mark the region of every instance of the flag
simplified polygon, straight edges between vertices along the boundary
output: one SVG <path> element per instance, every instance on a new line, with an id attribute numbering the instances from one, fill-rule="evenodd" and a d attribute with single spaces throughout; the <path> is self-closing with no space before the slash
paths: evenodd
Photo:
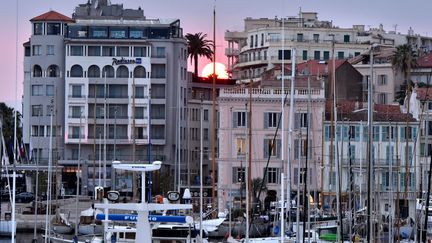
<path id="1" fill-rule="evenodd" d="M 21 160 L 21 162 L 25 162 L 23 161 L 27 159 L 26 156 L 26 154 L 25 147 L 22 139 L 19 147 L 19 153 Z"/>

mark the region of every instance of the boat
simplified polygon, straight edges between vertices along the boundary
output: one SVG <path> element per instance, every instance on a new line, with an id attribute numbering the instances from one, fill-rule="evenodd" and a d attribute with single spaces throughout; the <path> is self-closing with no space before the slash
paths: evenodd
<path id="1" fill-rule="evenodd" d="M 51 223 L 54 233 L 59 234 L 71 234 L 73 231 L 73 227 L 66 216 L 65 215 L 65 214 L 59 212 L 59 209 L 56 209 L 56 213 L 54 217 L 52 218 Z"/>
<path id="2" fill-rule="evenodd" d="M 102 211 L 92 207 L 86 210 L 85 210 L 80 213 L 80 219 L 78 227 L 78 230 L 79 234 L 84 235 L 99 235 L 103 234 L 103 226 L 101 221 L 95 219 L 96 214 L 102 214 Z"/>

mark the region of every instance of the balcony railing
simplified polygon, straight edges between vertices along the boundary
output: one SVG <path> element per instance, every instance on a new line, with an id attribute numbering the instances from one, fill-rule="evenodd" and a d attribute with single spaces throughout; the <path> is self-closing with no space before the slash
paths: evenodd
<path id="1" fill-rule="evenodd" d="M 259 88 L 253 88 L 251 94 L 252 92 L 252 98 L 280 98 L 282 91 L 281 89 Z M 220 89 L 220 97 L 232 97 L 249 98 L 249 89 L 247 88 L 240 89 L 236 88 L 232 89 L 229 88 L 225 89 Z M 324 90 L 313 90 L 301 89 L 297 89 L 293 92 L 296 98 L 308 98 L 309 94 L 314 98 L 324 98 Z M 285 88 L 284 94 L 290 94 L 290 90 Z"/>

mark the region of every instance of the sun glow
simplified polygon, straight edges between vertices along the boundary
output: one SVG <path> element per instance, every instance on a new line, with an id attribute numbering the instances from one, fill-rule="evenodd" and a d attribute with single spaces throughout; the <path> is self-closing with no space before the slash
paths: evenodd
<path id="1" fill-rule="evenodd" d="M 216 62 L 215 64 L 216 68 L 216 73 L 218 78 L 221 79 L 228 79 L 228 73 L 227 73 L 225 65 L 221 63 Z M 203 68 L 202 73 L 202 77 L 208 77 L 213 74 L 213 63 L 209 63 Z"/>

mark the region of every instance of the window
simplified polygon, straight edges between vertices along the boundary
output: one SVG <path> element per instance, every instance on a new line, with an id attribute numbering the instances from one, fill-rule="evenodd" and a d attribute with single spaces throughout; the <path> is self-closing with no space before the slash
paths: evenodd
<path id="1" fill-rule="evenodd" d="M 210 120 L 209 119 L 209 110 L 205 109 L 204 108 L 203 114 L 204 112 L 203 116 L 204 116 L 203 120 L 206 121 Z"/>
<path id="2" fill-rule="evenodd" d="M 127 84 L 111 84 L 106 88 L 107 90 L 107 97 L 110 98 L 128 98 L 128 88 Z M 102 85 L 98 87 L 98 92 L 99 90 L 103 97 L 104 93 L 104 86 Z"/>
<path id="3" fill-rule="evenodd" d="M 246 112 L 244 111 L 240 112 L 233 112 L 233 127 L 245 127 L 246 125 Z"/>
<path id="4" fill-rule="evenodd" d="M 70 46 L 70 55 L 73 56 L 83 56 L 83 46 Z"/>
<path id="5" fill-rule="evenodd" d="M 110 27 L 110 38 L 117 39 L 119 39 L 126 38 L 128 35 L 127 31 L 128 32 L 127 28 L 121 27 Z"/>
<path id="6" fill-rule="evenodd" d="M 276 128 L 278 124 L 279 118 L 281 117 L 281 113 L 279 112 L 267 112 L 269 113 L 264 113 L 264 128 Z"/>
<path id="7" fill-rule="evenodd" d="M 308 125 L 308 114 L 306 113 L 295 113 L 295 128 L 297 129 L 302 128 L 306 128 Z"/>
<path id="8" fill-rule="evenodd" d="M 103 67 L 102 72 L 103 77 L 112 78 L 114 78 L 114 68 L 112 66 L 108 65 L 107 65 Z"/>
<path id="9" fill-rule="evenodd" d="M 32 105 L 32 116 L 42 116 L 43 112 L 43 108 L 42 105 Z"/>
<path id="10" fill-rule="evenodd" d="M 298 159 L 300 154 L 300 158 L 305 158 L 306 156 L 306 152 L 308 152 L 309 157 L 310 157 L 312 153 L 310 152 L 313 150 L 309 149 L 308 150 L 307 141 L 308 140 L 302 139 L 301 140 L 295 139 L 294 144 L 294 156 L 297 160 Z M 309 139 L 309 144 L 311 144 L 311 142 Z"/>
<path id="11" fill-rule="evenodd" d="M 33 53 L 32 51 L 33 56 L 38 56 L 42 55 L 42 46 L 40 45 L 33 45 L 32 47 Z"/>
<path id="12" fill-rule="evenodd" d="M 60 35 L 61 33 L 61 24 L 59 23 L 47 23 L 47 35 Z"/>
<path id="13" fill-rule="evenodd" d="M 136 66 L 134 70 L 134 77 L 137 78 L 146 78 L 146 71 L 144 67 L 142 66 Z"/>
<path id="14" fill-rule="evenodd" d="M 209 138 L 209 129 L 208 128 L 204 128 L 203 131 L 203 139 L 207 141 Z"/>
<path id="15" fill-rule="evenodd" d="M 274 142 L 273 139 L 264 139 L 264 159 L 266 159 L 270 156 L 278 158 L 280 157 L 281 139 L 276 139 Z"/>
<path id="16" fill-rule="evenodd" d="M 147 107 L 135 107 L 135 118 L 138 119 L 147 119 L 148 117 Z"/>
<path id="17" fill-rule="evenodd" d="M 58 66 L 56 65 L 50 65 L 47 70 L 47 73 L 48 77 L 60 77 L 60 71 Z"/>
<path id="18" fill-rule="evenodd" d="M 245 138 L 236 138 L 236 154 L 238 159 L 240 159 L 244 157 L 245 156 L 246 146 L 246 142 Z"/>
<path id="19" fill-rule="evenodd" d="M 151 98 L 160 99 L 164 99 L 165 97 L 165 85 L 163 84 L 153 84 L 151 87 Z"/>
<path id="20" fill-rule="evenodd" d="M 256 33 L 255 38 L 255 47 L 259 46 L 258 45 L 258 36 Z"/>
<path id="21" fill-rule="evenodd" d="M 137 85 L 136 87 L 135 85 L 135 98 L 145 98 L 146 86 L 141 86 Z"/>
<path id="22" fill-rule="evenodd" d="M 83 107 L 81 106 L 71 106 L 69 111 L 70 113 L 70 117 L 73 118 L 80 118 L 82 115 L 83 111 Z"/>
<path id="23" fill-rule="evenodd" d="M 294 168 L 294 184 L 298 185 L 300 182 L 300 184 L 304 184 L 306 181 L 306 168 L 300 168 L 300 177 L 298 176 L 299 174 L 299 168 Z M 311 178 L 311 176 L 309 173 L 309 178 Z"/>
<path id="24" fill-rule="evenodd" d="M 264 44 L 264 35 L 262 32 L 261 37 L 261 43 L 260 43 L 262 47 Z"/>
<path id="25" fill-rule="evenodd" d="M 164 125 L 152 125 L 151 134 L 151 138 L 154 139 L 165 139 L 165 129 Z"/>
<path id="26" fill-rule="evenodd" d="M 54 55 L 55 54 L 54 51 L 54 45 L 47 45 L 47 48 L 46 55 Z"/>
<path id="27" fill-rule="evenodd" d="M 330 58 L 330 56 L 329 51 L 324 51 L 323 54 L 323 59 L 325 60 L 329 60 Z"/>
<path id="28" fill-rule="evenodd" d="M 232 177 L 233 181 L 231 182 L 235 183 L 239 183 L 244 182 L 245 178 L 245 168 L 243 167 L 233 167 L 233 179 Z"/>
<path id="29" fill-rule="evenodd" d="M 83 77 L 83 70 L 81 66 L 79 65 L 73 65 L 71 68 L 70 73 L 70 77 Z"/>
<path id="30" fill-rule="evenodd" d="M 378 84 L 381 85 L 386 85 L 387 83 L 387 75 L 379 75 L 378 78 Z"/>
<path id="31" fill-rule="evenodd" d="M 381 104 L 387 104 L 387 94 L 385 93 L 378 93 L 378 103 Z"/>
<path id="32" fill-rule="evenodd" d="M 90 34 L 90 38 L 107 38 L 108 36 L 108 27 L 104 27 L 90 26 L 89 29 Z"/>
<path id="33" fill-rule="evenodd" d="M 250 37 L 250 47 L 253 47 L 254 40 L 254 36 L 252 34 Z"/>
<path id="34" fill-rule="evenodd" d="M 373 126 L 373 141 L 379 141 L 380 127 L 378 126 Z"/>
<path id="35" fill-rule="evenodd" d="M 115 50 L 114 46 L 102 46 L 102 56 L 114 56 L 115 54 Z"/>
<path id="36" fill-rule="evenodd" d="M 303 34 L 302 33 L 298 33 L 297 36 L 297 41 L 299 42 L 303 42 Z"/>
<path id="37" fill-rule="evenodd" d="M 314 42 L 318 43 L 319 41 L 319 34 L 313 34 L 313 38 Z"/>
<path id="38" fill-rule="evenodd" d="M 46 85 L 46 95 L 49 96 L 54 96 L 54 85 Z"/>
<path id="39" fill-rule="evenodd" d="M 92 65 L 88 68 L 88 72 L 87 76 L 90 78 L 99 78 L 100 76 L 100 68 L 96 65 Z"/>
<path id="40" fill-rule="evenodd" d="M 352 161 L 355 160 L 356 156 L 356 155 L 355 151 L 356 153 L 355 145 L 350 145 L 348 152 L 349 154 L 348 153 L 348 158 L 352 160 Z"/>
<path id="41" fill-rule="evenodd" d="M 69 138 L 71 138 L 75 139 L 80 138 L 80 135 L 81 135 L 81 137 L 81 138 L 83 137 L 82 134 L 81 134 L 80 133 L 80 127 L 78 126 L 73 126 L 69 127 Z"/>
<path id="42" fill-rule="evenodd" d="M 129 47 L 125 46 L 118 46 L 117 49 L 117 56 L 124 57 L 128 57 L 129 55 Z"/>
<path id="43" fill-rule="evenodd" d="M 291 50 L 279 50 L 278 53 L 278 60 L 291 60 Z"/>
<path id="44" fill-rule="evenodd" d="M 278 184 L 279 182 L 280 169 L 278 168 L 274 168 L 271 167 L 267 168 L 266 181 L 268 183 L 274 184 Z"/>
<path id="45" fill-rule="evenodd" d="M 71 96 L 74 98 L 81 98 L 82 96 L 82 86 L 80 85 L 71 85 Z"/>
<path id="46" fill-rule="evenodd" d="M 351 140 L 359 141 L 360 133 L 360 127 L 358 126 L 349 126 L 349 133 L 348 135 Z"/>
<path id="47" fill-rule="evenodd" d="M 338 59 L 341 59 L 339 60 L 344 59 L 344 52 L 342 51 L 340 51 L 336 54 L 338 55 Z"/>
<path id="48" fill-rule="evenodd" d="M 147 47 L 141 47 L 137 46 L 139 47 L 134 47 L 134 57 L 146 57 L 147 55 L 146 56 L 147 51 Z"/>
<path id="49" fill-rule="evenodd" d="M 350 35 L 344 35 L 344 42 L 346 43 L 350 42 Z"/>
<path id="50" fill-rule="evenodd" d="M 154 78 L 166 78 L 165 65 L 166 64 L 152 64 L 151 67 L 151 77 Z"/>
<path id="51" fill-rule="evenodd" d="M 160 58 L 164 58 L 165 56 L 165 47 L 156 47 L 156 51 L 154 57 Z"/>
<path id="52" fill-rule="evenodd" d="M 362 53 L 359 52 L 354 52 L 354 56 L 358 56 Z"/>
<path id="53" fill-rule="evenodd" d="M 151 119 L 165 119 L 165 105 L 163 104 L 152 104 L 151 107 Z"/>
<path id="54" fill-rule="evenodd" d="M 32 126 L 31 136 L 36 137 L 40 136 L 41 137 L 45 136 L 44 135 L 44 126 Z"/>
<path id="55" fill-rule="evenodd" d="M 386 148 L 386 160 L 388 165 L 390 162 L 390 160 L 395 160 L 393 159 L 395 154 L 394 150 L 394 146 L 391 146 L 391 149 L 389 145 L 387 145 Z"/>
<path id="56" fill-rule="evenodd" d="M 69 25 L 68 28 L 68 37 L 73 38 L 86 38 L 88 35 L 88 27 L 86 26 L 73 25 Z"/>
<path id="57" fill-rule="evenodd" d="M 88 46 L 88 56 L 101 56 L 101 47 L 99 46 Z"/>
<path id="58" fill-rule="evenodd" d="M 43 23 L 34 23 L 33 26 L 33 34 L 36 35 L 43 35 Z"/>
<path id="59" fill-rule="evenodd" d="M 117 68 L 116 74 L 116 78 L 128 78 L 129 76 L 129 72 L 127 67 L 123 65 Z"/>
<path id="60" fill-rule="evenodd" d="M 143 127 L 139 126 L 141 127 L 135 127 L 135 138 L 138 139 L 147 139 L 148 137 L 147 127 Z"/>
<path id="61" fill-rule="evenodd" d="M 40 66 L 38 65 L 34 65 L 33 68 L 33 77 L 42 77 L 42 70 Z"/>
<path id="62" fill-rule="evenodd" d="M 54 106 L 52 105 L 47 105 L 46 108 L 46 116 L 50 116 L 50 115 L 55 113 L 53 113 L 54 109 Z"/>
<path id="63" fill-rule="evenodd" d="M 307 50 L 303 50 L 302 55 L 302 60 L 307 60 L 308 58 L 308 54 Z"/>
<path id="64" fill-rule="evenodd" d="M 32 96 L 43 96 L 44 94 L 43 89 L 43 85 L 32 85 Z"/>
<path id="65" fill-rule="evenodd" d="M 314 51 L 314 60 L 320 60 L 320 51 Z"/>
<path id="66" fill-rule="evenodd" d="M 129 33 L 129 37 L 133 39 L 139 39 L 144 37 L 144 33 L 143 29 L 136 28 L 130 27 Z"/>

